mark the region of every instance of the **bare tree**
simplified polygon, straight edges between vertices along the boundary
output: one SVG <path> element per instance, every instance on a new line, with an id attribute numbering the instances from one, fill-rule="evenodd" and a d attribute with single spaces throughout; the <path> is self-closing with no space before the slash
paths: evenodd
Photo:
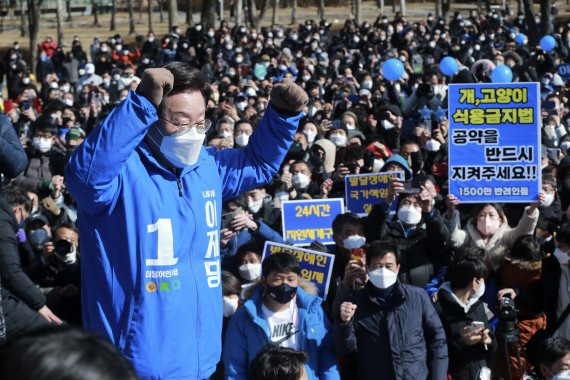
<path id="1" fill-rule="evenodd" d="M 152 0 L 148 0 L 148 6 L 147 10 L 148 14 L 148 32 L 153 32 L 153 26 L 152 17 L 153 13 L 152 8 Z"/>
<path id="2" fill-rule="evenodd" d="M 204 28 L 215 27 L 216 4 L 216 0 L 203 0 L 202 6 L 201 19 L 202 23 L 206 26 Z"/>
<path id="3" fill-rule="evenodd" d="M 139 22 L 141 22 L 143 17 L 143 4 L 144 0 L 138 0 L 137 3 L 137 9 Z M 149 1 L 150 3 L 150 0 Z"/>
<path id="4" fill-rule="evenodd" d="M 71 0 L 67 0 L 65 1 L 66 5 L 66 9 L 67 17 L 66 21 L 71 21 L 72 18 L 71 13 Z"/>
<path id="5" fill-rule="evenodd" d="M 157 0 L 159 7 L 159 22 L 162 23 L 164 22 L 164 17 L 163 13 L 164 7 L 164 0 Z"/>
<path id="6" fill-rule="evenodd" d="M 527 34 L 529 46 L 536 46 L 538 43 L 538 35 L 539 33 L 538 26 L 535 19 L 533 11 L 533 0 L 523 0 L 525 15 L 526 22 L 527 26 Z"/>
<path id="7" fill-rule="evenodd" d="M 277 23 L 277 18 L 278 4 L 278 0 L 273 0 L 273 8 L 272 21 L 272 25 L 276 25 Z"/>
<path id="8" fill-rule="evenodd" d="M 63 44 L 64 36 L 62 20 L 63 12 L 63 7 L 62 0 L 56 0 L 56 14 L 57 36 L 57 42 L 59 47 Z"/>
<path id="9" fill-rule="evenodd" d="M 32 72 L 34 73 L 36 72 L 38 51 L 38 38 L 40 23 L 40 8 L 43 0 L 27 0 L 28 8 L 28 16 L 29 38 L 29 42 L 30 60 Z"/>
<path id="10" fill-rule="evenodd" d="M 21 37 L 25 37 L 26 35 L 26 22 L 24 10 L 24 6 L 25 0 L 20 0 L 20 24 L 20 33 Z"/>
<path id="11" fill-rule="evenodd" d="M 171 31 L 174 25 L 175 27 L 178 23 L 178 14 L 177 1 L 175 0 L 168 0 L 168 25 L 169 31 Z"/>
<path id="12" fill-rule="evenodd" d="M 191 0 L 187 0 L 186 3 L 186 8 L 187 6 L 186 13 L 186 23 L 189 27 L 193 26 L 194 23 L 193 18 L 193 9 L 192 11 L 193 5 L 193 1 Z M 222 16 L 221 16 L 222 18 L 224 17 Z"/>
<path id="13" fill-rule="evenodd" d="M 116 29 L 116 0 L 112 0 L 111 5 L 111 10 L 110 29 L 111 31 L 115 31 Z"/>
<path id="14" fill-rule="evenodd" d="M 128 0 L 129 23 L 129 35 L 134 34 L 136 33 L 135 29 L 135 25 L 134 6 L 134 0 Z"/>
<path id="15" fill-rule="evenodd" d="M 291 0 L 291 25 L 295 25 L 297 21 L 297 0 Z"/>
<path id="16" fill-rule="evenodd" d="M 401 11 L 402 15 L 405 15 L 406 11 L 406 7 L 405 0 L 400 0 L 400 13 Z"/>
<path id="17" fill-rule="evenodd" d="M 98 18 L 98 5 L 96 0 L 92 0 L 91 2 L 92 6 L 92 12 L 94 19 L 94 26 L 100 27 L 98 26 L 100 26 Z"/>
<path id="18" fill-rule="evenodd" d="M 260 10 L 259 16 L 259 20 L 262 20 L 264 17 L 268 7 L 269 3 L 269 1 L 267 0 L 262 0 Z"/>
<path id="19" fill-rule="evenodd" d="M 356 21 L 358 25 L 360 25 L 362 21 L 361 10 L 362 1 L 360 0 L 355 0 L 355 13 L 354 11 Z"/>
<path id="20" fill-rule="evenodd" d="M 324 20 L 325 18 L 325 1 L 323 0 L 318 0 L 318 13 L 320 20 Z M 382 0 L 381 0 L 382 2 L 384 1 Z"/>
<path id="21" fill-rule="evenodd" d="M 541 17 L 540 26 L 541 26 L 540 35 L 542 36 L 551 34 L 553 31 L 551 8 L 551 0 L 540 0 L 540 13 Z"/>
<path id="22" fill-rule="evenodd" d="M 251 27 L 255 28 L 259 28 L 259 19 L 257 13 L 256 5 L 255 0 L 247 0 L 248 8 L 248 17 Z"/>
<path id="23" fill-rule="evenodd" d="M 242 23 L 242 16 L 243 4 L 243 0 L 236 0 L 235 3 L 236 10 L 235 8 L 236 21 L 235 21 L 237 25 L 241 25 Z"/>

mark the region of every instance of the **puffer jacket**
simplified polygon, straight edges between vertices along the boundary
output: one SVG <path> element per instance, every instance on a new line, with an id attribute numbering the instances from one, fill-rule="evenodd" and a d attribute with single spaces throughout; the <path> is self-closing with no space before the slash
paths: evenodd
<path id="1" fill-rule="evenodd" d="M 356 293 L 350 302 L 357 305 L 353 319 L 348 323 L 336 322 L 334 331 L 335 347 L 340 355 L 356 354 L 358 373 L 357 379 L 362 380 L 392 379 L 403 380 L 418 380 L 422 379 L 441 380 L 446 378 L 448 366 L 448 351 L 444 329 L 431 301 L 423 289 L 403 284 L 397 280 L 388 308 L 384 309 L 377 303 L 373 286 L 368 282 L 365 287 Z M 392 369 L 393 376 L 389 376 L 381 371 L 387 367 Z M 383 357 L 377 354 L 388 350 L 389 354 Z"/>

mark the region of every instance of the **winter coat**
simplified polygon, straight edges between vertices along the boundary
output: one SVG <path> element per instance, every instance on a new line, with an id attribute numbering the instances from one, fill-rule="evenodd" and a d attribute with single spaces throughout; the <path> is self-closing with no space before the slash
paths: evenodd
<path id="1" fill-rule="evenodd" d="M 443 218 L 450 232 L 453 246 L 457 248 L 462 248 L 472 246 L 484 249 L 486 253 L 487 258 L 490 262 L 494 271 L 496 271 L 501 263 L 506 254 L 518 237 L 525 235 L 532 235 L 537 224 L 539 215 L 538 209 L 534 211 L 532 215 L 528 215 L 529 207 L 526 207 L 522 217 L 516 228 L 509 227 L 508 221 L 504 219 L 499 228 L 486 244 L 476 226 L 470 218 L 464 230 L 460 228 L 460 216 L 457 210 L 454 213 L 452 219 Z"/>
<path id="2" fill-rule="evenodd" d="M 258 286 L 253 296 L 236 313 L 232 318 L 226 331 L 224 346 L 223 358 L 226 379 L 248 379 L 248 366 L 256 355 L 266 345 L 271 344 L 269 325 L 262 312 L 263 288 Z M 297 290 L 296 300 L 297 304 L 300 330 L 298 334 L 300 349 L 308 354 L 308 359 L 305 365 L 306 372 L 309 380 L 322 379 L 340 379 L 337 366 L 337 358 L 333 351 L 332 333 L 330 324 L 321 307 L 322 300 L 318 297 L 307 293 L 299 286 Z"/>
<path id="3" fill-rule="evenodd" d="M 392 380 L 388 377 L 380 375 L 381 368 L 391 365 L 393 369 L 394 379 L 403 380 L 418 380 L 422 379 L 439 380 L 445 379 L 448 367 L 448 351 L 444 329 L 431 301 L 423 289 L 403 284 L 397 281 L 387 309 L 383 310 L 376 300 L 373 286 L 369 283 L 354 295 L 350 302 L 357 305 L 353 319 L 348 323 L 336 322 L 334 331 L 335 347 L 340 355 L 355 354 L 358 368 L 357 379 L 384 380 Z M 390 354 L 385 357 L 378 356 L 378 352 L 388 350 Z"/>
<path id="4" fill-rule="evenodd" d="M 12 124 L 9 118 L 0 115 L 0 173 L 9 178 L 13 178 L 17 176 L 25 170 L 28 162 L 26 154 L 21 145 L 20 141 Z"/>
<path id="5" fill-rule="evenodd" d="M 157 161 L 144 139 L 150 126 L 158 121 L 157 110 L 147 99 L 132 91 L 73 153 L 66 169 L 67 188 L 78 203 L 78 224 L 82 241 L 81 280 L 84 325 L 107 338 L 131 360 L 141 379 L 206 379 L 214 372 L 221 353 L 222 297 L 219 243 L 222 201 L 235 198 L 241 193 L 269 182 L 279 167 L 293 140 L 300 116 L 282 117 L 270 104 L 246 149 L 217 150 L 202 147 L 196 163 L 178 170 L 169 170 Z"/>
<path id="6" fill-rule="evenodd" d="M 448 372 L 453 380 L 479 380 L 478 374 L 481 368 L 490 366 L 491 358 L 492 353 L 496 350 L 497 344 L 495 337 L 492 335 L 493 342 L 486 347 L 482 344 L 468 345 L 465 344 L 460 334 L 464 327 L 469 326 L 473 321 L 484 322 L 487 329 L 488 327 L 488 321 L 483 303 L 480 299 L 474 302 L 466 312 L 463 306 L 458 303 L 451 294 L 451 290 L 448 283 L 444 283 L 437 294 L 437 300 L 435 307 L 441 320 L 446 334 L 449 353 L 449 370 Z"/>
<path id="7" fill-rule="evenodd" d="M 441 216 L 434 210 L 429 214 L 423 213 L 421 225 L 412 230 L 406 230 L 403 224 L 398 220 L 388 221 L 389 209 L 386 203 L 382 202 L 373 208 L 368 217 L 365 224 L 366 239 L 369 243 L 378 240 L 389 240 L 397 245 L 400 253 L 400 265 L 399 278 L 404 283 L 422 287 L 435 275 L 440 268 L 448 263 L 450 256 L 450 236 Z"/>

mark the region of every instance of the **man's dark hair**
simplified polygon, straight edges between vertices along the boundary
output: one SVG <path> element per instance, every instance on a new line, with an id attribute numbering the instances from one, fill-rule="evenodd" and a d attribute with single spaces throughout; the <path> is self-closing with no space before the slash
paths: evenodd
<path id="1" fill-rule="evenodd" d="M 204 74 L 199 70 L 184 62 L 175 61 L 164 65 L 162 67 L 170 71 L 174 77 L 173 88 L 168 95 L 170 96 L 186 92 L 191 89 L 200 91 L 206 104 L 211 94 L 211 88 Z"/>
<path id="2" fill-rule="evenodd" d="M 466 253 L 457 258 L 450 266 L 447 273 L 447 278 L 449 281 L 452 289 L 462 289 L 467 287 L 471 283 L 474 278 L 487 278 L 488 271 L 484 260 L 479 255 L 472 253 Z"/>
<path id="3" fill-rule="evenodd" d="M 241 262 L 240 261 L 247 253 L 252 252 L 256 254 L 260 259 L 260 262 L 262 256 L 260 252 L 264 249 L 263 248 L 257 241 L 254 241 L 249 243 L 245 244 L 238 248 L 238 249 L 235 256 L 236 262 L 237 263 Z"/>
<path id="4" fill-rule="evenodd" d="M 542 260 L 543 256 L 541 250 L 539 241 L 534 236 L 530 235 L 522 235 L 516 240 L 511 248 L 510 252 L 512 257 L 524 260 L 531 261 L 538 261 Z"/>
<path id="5" fill-rule="evenodd" d="M 292 272 L 298 275 L 301 273 L 300 264 L 296 257 L 294 255 L 286 253 L 280 253 L 276 254 L 273 254 L 265 258 L 262 264 L 262 276 L 268 276 L 271 272 L 280 273 L 287 273 Z"/>
<path id="6" fill-rule="evenodd" d="M 366 261 L 369 265 L 372 261 L 378 257 L 382 258 L 383 257 L 390 253 L 394 255 L 396 260 L 396 264 L 400 265 L 400 256 L 398 246 L 394 242 L 390 241 L 375 241 L 370 245 L 366 251 Z"/>
<path id="7" fill-rule="evenodd" d="M 554 363 L 570 353 L 570 341 L 562 337 L 554 337 L 546 339 L 540 344 L 539 357 L 540 364 L 544 364 L 546 366 L 550 368 Z"/>
<path id="8" fill-rule="evenodd" d="M 570 245 L 570 222 L 565 222 L 560 228 L 560 230 L 557 235 L 556 238 L 557 242 L 567 244 L 565 245 Z"/>
<path id="9" fill-rule="evenodd" d="M 118 379 L 123 380 L 138 379 L 130 363 L 110 344 L 97 336 L 78 329 L 60 326 L 48 326 L 30 332 L 8 341 L 0 347 L 0 377 L 4 380 L 46 380 L 55 379 L 78 380 L 86 379 L 97 380 Z"/>
<path id="10" fill-rule="evenodd" d="M 258 353 L 251 363 L 250 367 L 249 376 L 249 380 L 299 380 L 302 374 L 304 365 L 307 359 L 307 353 L 284 347 L 268 345 Z"/>
<path id="11" fill-rule="evenodd" d="M 18 186 L 6 186 L 2 191 L 2 195 L 8 204 L 13 208 L 18 206 L 23 205 L 25 210 L 30 213 L 32 206 L 32 201 L 28 196 L 26 191 L 22 188 Z"/>
<path id="12" fill-rule="evenodd" d="M 227 271 L 222 271 L 221 275 L 222 281 L 222 295 L 225 296 L 234 294 L 239 296 L 241 293 L 241 286 L 240 282 L 231 272 Z"/>
<path id="13" fill-rule="evenodd" d="M 332 223 L 332 227 L 333 233 L 338 235 L 341 231 L 344 224 L 351 224 L 361 226 L 363 226 L 362 220 L 357 214 L 348 212 L 346 213 L 337 215 Z"/>

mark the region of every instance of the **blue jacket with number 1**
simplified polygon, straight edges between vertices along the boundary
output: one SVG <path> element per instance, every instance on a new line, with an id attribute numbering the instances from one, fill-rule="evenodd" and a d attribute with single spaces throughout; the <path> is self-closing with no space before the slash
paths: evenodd
<path id="1" fill-rule="evenodd" d="M 278 169 L 292 142 L 301 115 L 290 117 L 280 115 L 271 104 L 245 149 L 227 149 L 219 151 L 202 148 L 197 163 L 182 169 L 178 175 L 161 165 L 152 154 L 144 139 L 150 126 L 158 120 L 155 108 L 148 100 L 131 91 L 126 100 L 116 107 L 101 126 L 90 134 L 85 141 L 72 155 L 66 169 L 66 179 L 69 190 L 78 203 L 78 223 L 81 237 L 82 299 L 85 327 L 103 335 L 123 352 L 133 363 L 141 379 L 206 379 L 213 373 L 221 355 L 222 301 L 219 248 L 219 233 L 221 218 L 221 202 L 269 181 Z"/>

